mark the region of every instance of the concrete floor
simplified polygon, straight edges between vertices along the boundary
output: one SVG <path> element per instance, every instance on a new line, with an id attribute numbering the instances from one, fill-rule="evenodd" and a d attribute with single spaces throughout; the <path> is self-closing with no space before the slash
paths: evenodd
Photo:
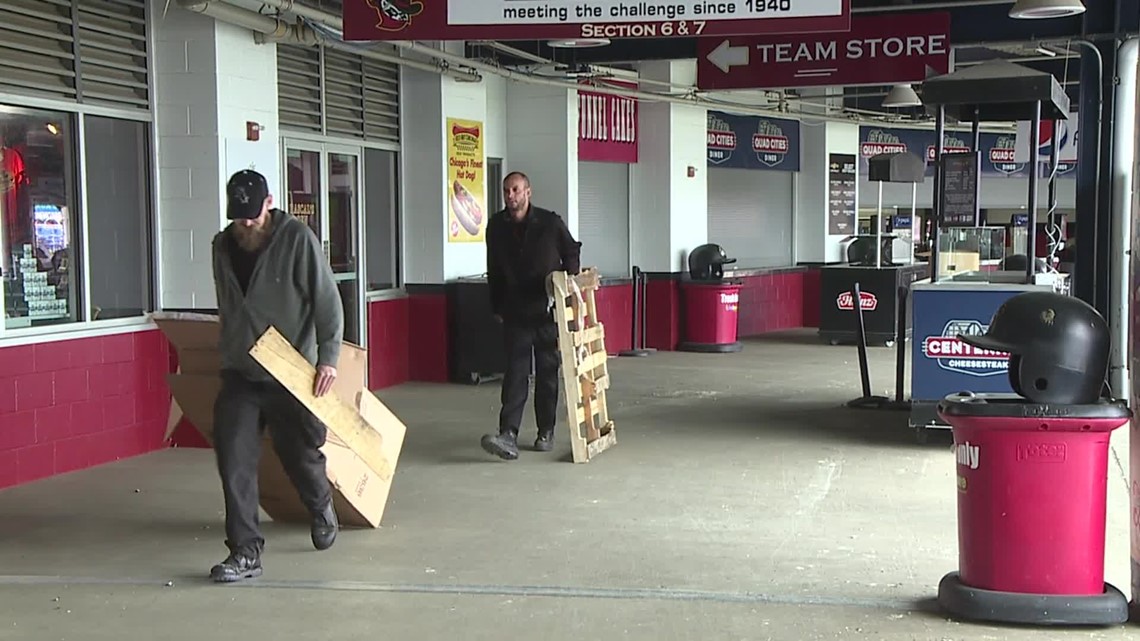
<path id="1" fill-rule="evenodd" d="M 528 453 L 512 464 L 487 457 L 478 447 L 479 435 L 496 424 L 498 385 L 477 387 L 410 384 L 379 394 L 410 428 L 382 529 L 343 531 L 333 550 L 313 552 L 306 528 L 267 523 L 266 575 L 243 586 L 213 586 L 204 578 L 210 566 L 224 556 L 220 491 L 210 451 L 171 450 L 0 492 L 0 640 L 168 638 L 488 640 L 521 639 L 731 639 L 804 641 L 818 639 L 1123 639 L 1135 636 L 1135 626 L 1058 632 L 951 622 L 932 601 L 941 576 L 957 566 L 954 460 L 945 431 L 919 446 L 901 413 L 856 412 L 839 406 L 859 394 L 856 350 L 820 345 L 809 330 L 750 340 L 738 355 L 657 354 L 645 359 L 612 359 L 611 411 L 619 430 L 619 444 L 588 465 L 571 465 L 565 434 L 550 454 Z M 1128 592 L 1128 502 L 1124 472 L 1128 433 L 1117 430 L 1112 461 L 1106 579 Z M 893 393 L 893 350 L 871 349 L 876 392 Z M 528 412 L 526 440 L 532 440 L 533 421 Z"/>

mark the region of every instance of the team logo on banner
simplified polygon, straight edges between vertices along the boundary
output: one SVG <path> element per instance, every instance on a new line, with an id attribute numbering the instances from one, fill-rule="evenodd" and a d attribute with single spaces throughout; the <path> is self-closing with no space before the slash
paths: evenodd
<path id="1" fill-rule="evenodd" d="M 1016 138 L 1011 136 L 1000 136 L 997 140 L 995 147 L 990 150 L 990 160 L 995 169 L 1004 174 L 1010 175 L 1020 173 L 1024 168 L 1024 164 L 1016 163 Z"/>
<path id="2" fill-rule="evenodd" d="M 862 143 L 860 149 L 861 155 L 865 158 L 870 158 L 876 155 L 894 153 L 903 153 L 908 150 L 907 145 L 901 141 L 897 135 L 879 129 L 875 129 L 868 132 L 867 140 Z"/>
<path id="3" fill-rule="evenodd" d="M 773 167 L 783 162 L 789 149 L 789 139 L 778 125 L 768 120 L 759 120 L 757 131 L 752 137 L 752 148 L 760 162 L 769 167 Z"/>
<path id="4" fill-rule="evenodd" d="M 415 0 L 367 0 L 368 5 L 375 10 L 378 16 L 378 21 L 374 28 L 385 31 L 402 31 L 411 25 L 413 18 L 423 12 L 423 3 Z"/>
<path id="5" fill-rule="evenodd" d="M 935 360 L 938 366 L 945 370 L 972 376 L 983 377 L 1005 374 L 1008 369 L 1009 354 L 998 351 L 981 349 L 968 344 L 957 337 L 961 335 L 974 336 L 985 334 L 989 327 L 976 320 L 950 320 L 945 326 L 941 335 L 926 337 L 923 342 L 923 353 L 926 358 Z"/>
<path id="6" fill-rule="evenodd" d="M 708 160 L 714 164 L 722 164 L 730 160 L 737 147 L 737 137 L 730 124 L 709 112 L 707 119 L 707 136 Z"/>
<path id="7" fill-rule="evenodd" d="M 943 153 L 967 153 L 971 151 L 970 146 L 964 141 L 956 137 L 947 134 L 944 139 Z M 927 148 L 927 153 L 926 157 L 928 162 L 934 162 L 936 153 L 935 145 L 929 145 Z"/>

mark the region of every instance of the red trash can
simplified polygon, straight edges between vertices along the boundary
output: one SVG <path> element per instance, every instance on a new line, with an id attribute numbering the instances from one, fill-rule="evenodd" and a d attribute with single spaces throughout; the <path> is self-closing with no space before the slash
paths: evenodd
<path id="1" fill-rule="evenodd" d="M 1131 412 L 1123 404 L 1104 401 L 1087 405 L 1034 404 L 1017 395 L 976 395 L 967 392 L 945 398 L 939 405 L 939 415 L 952 427 L 957 478 L 959 569 L 945 576 L 939 588 L 939 602 L 949 610 L 966 618 L 1021 623 L 1103 624 L 1122 623 L 1128 619 L 1127 600 L 1119 590 L 1104 582 L 1106 499 L 1110 432 L 1130 422 Z"/>
<path id="2" fill-rule="evenodd" d="M 682 301 L 684 308 L 683 340 L 677 348 L 681 351 L 712 353 L 740 352 L 743 346 L 738 340 L 738 314 L 740 290 L 741 286 L 739 282 L 719 280 L 715 281 L 686 281 L 681 284 Z"/>

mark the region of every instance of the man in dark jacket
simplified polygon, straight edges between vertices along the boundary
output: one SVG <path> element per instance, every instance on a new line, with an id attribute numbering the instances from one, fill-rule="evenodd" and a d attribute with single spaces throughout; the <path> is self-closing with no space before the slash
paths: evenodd
<path id="1" fill-rule="evenodd" d="M 268 425 L 274 448 L 286 472 L 312 516 L 311 539 L 318 551 L 332 546 L 338 529 L 322 448 L 326 438 L 326 427 L 249 355 L 249 350 L 271 324 L 316 368 L 314 392 L 318 397 L 329 392 L 335 380 L 343 329 L 343 307 L 332 272 L 314 233 L 301 220 L 274 207 L 265 177 L 249 169 L 233 175 L 227 185 L 227 217 L 233 222 L 213 239 L 213 267 L 221 330 L 220 345 L 222 386 L 214 407 L 214 447 L 225 499 L 228 558 L 211 569 L 211 577 L 218 582 L 231 582 L 261 575 L 264 540 L 260 534 L 258 472 L 262 426 Z"/>
<path id="2" fill-rule="evenodd" d="M 580 269 L 580 243 L 573 238 L 562 218 L 555 213 L 532 205 L 529 178 L 521 172 L 512 172 L 503 181 L 504 208 L 489 219 L 486 234 L 488 283 L 494 314 L 504 325 L 507 362 L 501 393 L 501 407 L 498 435 L 484 435 L 481 444 L 487 452 L 510 461 L 518 457 L 517 436 L 527 398 L 532 354 L 535 367 L 535 397 L 534 408 L 538 432 L 534 446 L 537 451 L 548 451 L 552 448 L 558 401 L 560 356 L 558 342 L 559 333 L 553 313 L 553 302 L 547 292 L 547 279 L 553 271 L 563 271 L 576 275 Z"/>

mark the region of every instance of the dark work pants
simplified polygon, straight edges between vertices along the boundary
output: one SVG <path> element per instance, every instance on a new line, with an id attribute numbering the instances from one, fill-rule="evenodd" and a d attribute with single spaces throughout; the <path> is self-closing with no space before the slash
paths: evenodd
<path id="1" fill-rule="evenodd" d="M 263 427 L 268 425 L 275 451 L 305 506 L 314 514 L 319 514 L 331 498 L 330 486 L 326 476 L 326 459 L 319 449 L 326 442 L 326 427 L 278 382 L 253 382 L 232 371 L 222 371 L 222 389 L 214 405 L 214 447 L 225 499 L 226 517 L 226 544 L 230 550 L 258 554 L 265 548 L 259 525 L 259 497 L 258 472 Z"/>
<path id="2" fill-rule="evenodd" d="M 508 322 L 504 324 L 506 359 L 506 371 L 502 382 L 501 395 L 502 405 L 499 422 L 500 433 L 507 432 L 518 433 L 529 391 L 529 377 L 532 355 L 535 367 L 535 391 L 534 408 L 537 427 L 540 433 L 552 431 L 555 427 L 558 400 L 560 355 L 558 344 L 558 328 L 552 317 L 548 321 L 535 325 L 527 325 Z"/>

